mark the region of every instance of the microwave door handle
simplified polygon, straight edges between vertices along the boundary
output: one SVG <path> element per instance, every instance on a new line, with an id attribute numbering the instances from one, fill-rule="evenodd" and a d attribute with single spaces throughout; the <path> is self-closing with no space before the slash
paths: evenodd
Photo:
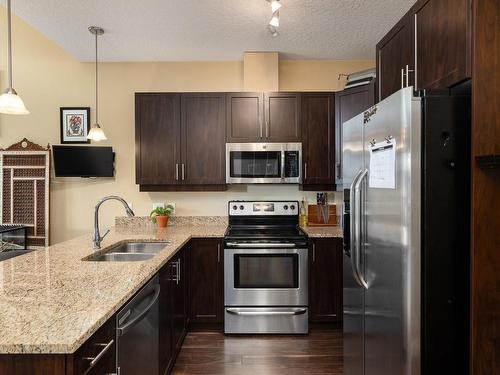
<path id="1" fill-rule="evenodd" d="M 361 237 L 361 224 L 362 216 L 361 193 L 361 185 L 364 179 L 368 175 L 368 171 L 366 168 L 359 176 L 354 186 L 355 214 L 354 230 L 355 236 L 355 253 L 356 253 L 354 265 L 355 267 L 355 272 L 357 276 L 358 283 L 363 289 L 368 289 L 368 284 L 364 278 L 360 270 L 360 257 L 362 244 Z"/>
<path id="2" fill-rule="evenodd" d="M 281 179 L 284 180 L 285 178 L 285 151 L 281 151 Z"/>

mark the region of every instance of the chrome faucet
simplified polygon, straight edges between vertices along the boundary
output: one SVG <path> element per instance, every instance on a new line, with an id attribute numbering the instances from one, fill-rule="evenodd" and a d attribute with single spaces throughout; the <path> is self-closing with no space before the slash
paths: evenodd
<path id="1" fill-rule="evenodd" d="M 134 212 L 123 198 L 116 196 L 107 196 L 98 201 L 95 207 L 94 218 L 94 232 L 92 237 L 93 245 L 94 250 L 100 249 L 102 241 L 109 232 L 108 229 L 102 237 L 100 234 L 99 228 L 98 217 L 99 209 L 102 204 L 103 203 L 108 200 L 116 200 L 122 203 L 125 209 L 128 216 L 129 217 L 135 216 Z"/>

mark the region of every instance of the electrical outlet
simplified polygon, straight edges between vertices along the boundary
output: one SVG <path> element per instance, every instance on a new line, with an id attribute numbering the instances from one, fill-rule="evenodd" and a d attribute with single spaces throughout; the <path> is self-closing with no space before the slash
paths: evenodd
<path id="1" fill-rule="evenodd" d="M 176 212 L 176 204 L 173 202 L 167 202 L 167 205 L 171 205 L 173 208 L 172 214 Z"/>
<path id="2" fill-rule="evenodd" d="M 163 208 L 165 207 L 165 203 L 163 202 L 154 202 L 153 205 L 153 210 L 157 208 Z"/>

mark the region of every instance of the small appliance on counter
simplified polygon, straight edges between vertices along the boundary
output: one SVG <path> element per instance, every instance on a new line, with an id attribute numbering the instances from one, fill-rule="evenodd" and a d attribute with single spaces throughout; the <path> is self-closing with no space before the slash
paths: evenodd
<path id="1" fill-rule="evenodd" d="M 248 201 L 229 201 L 229 225 L 224 238 L 225 296 L 224 294 L 225 307 L 224 332 L 228 334 L 308 334 L 308 237 L 299 227 L 299 201 L 276 201 L 272 202 Z"/>

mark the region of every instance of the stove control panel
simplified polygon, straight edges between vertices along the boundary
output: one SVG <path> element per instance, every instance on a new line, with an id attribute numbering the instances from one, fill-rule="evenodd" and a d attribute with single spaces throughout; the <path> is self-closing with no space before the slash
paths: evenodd
<path id="1" fill-rule="evenodd" d="M 299 201 L 231 201 L 228 203 L 229 209 L 229 215 L 232 216 L 291 216 L 299 214 Z"/>

